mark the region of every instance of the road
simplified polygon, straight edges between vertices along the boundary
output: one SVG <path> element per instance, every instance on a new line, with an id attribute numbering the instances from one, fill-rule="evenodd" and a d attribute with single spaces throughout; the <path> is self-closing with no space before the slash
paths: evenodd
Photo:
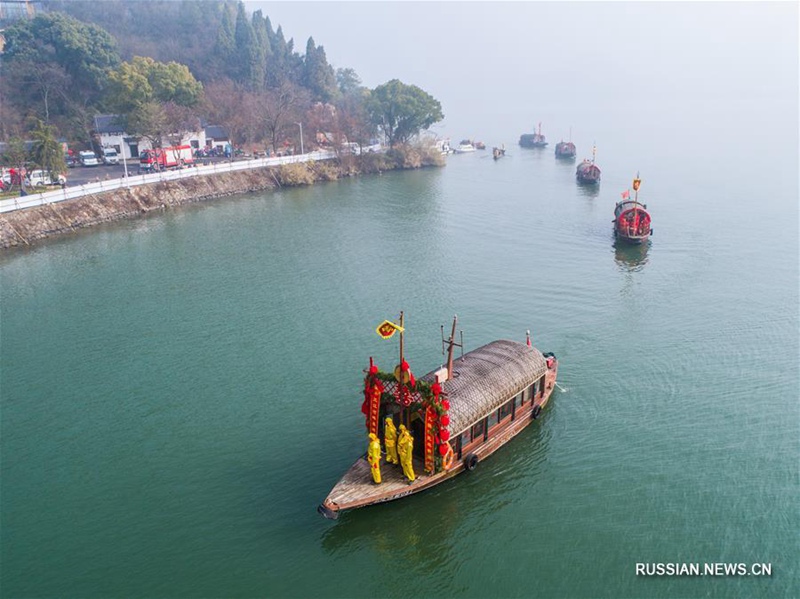
<path id="1" fill-rule="evenodd" d="M 124 165 L 121 163 L 117 165 L 81 166 L 75 166 L 67 170 L 67 185 L 70 186 L 80 185 L 91 182 L 122 178 L 125 171 Z M 223 157 L 199 158 L 197 164 L 206 164 L 226 162 L 230 160 Z M 139 175 L 138 160 L 129 160 L 127 165 L 129 176 Z M 248 158 L 237 158 L 236 160 L 245 160 Z"/>

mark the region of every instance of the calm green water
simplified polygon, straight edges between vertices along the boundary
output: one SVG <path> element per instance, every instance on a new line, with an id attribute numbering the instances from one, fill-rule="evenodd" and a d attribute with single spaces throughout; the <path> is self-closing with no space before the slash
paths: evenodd
<path id="1" fill-rule="evenodd" d="M 597 193 L 576 187 L 573 163 L 556 163 L 551 152 L 509 147 L 509 157 L 494 163 L 487 153 L 450 157 L 445 169 L 399 173 L 211 202 L 136 221 L 121 223 L 0 256 L 2 283 L 2 556 L 2 597 L 547 597 L 798 597 L 798 223 L 795 137 L 780 156 L 740 147 L 710 169 L 707 147 L 671 145 L 667 136 L 646 141 L 620 140 L 597 156 L 605 175 Z M 439 327 L 458 312 L 467 350 L 497 338 L 522 339 L 531 328 L 536 346 L 559 355 L 562 386 L 544 417 L 475 471 L 418 496 L 345 514 L 337 523 L 323 520 L 314 509 L 365 446 L 358 388 L 370 354 L 386 370 L 395 364 L 396 343 L 380 341 L 373 328 L 406 310 L 408 361 L 420 375 L 442 363 Z M 652 211 L 655 233 L 649 248 L 616 249 L 611 232 L 613 205 L 638 168 L 643 176 L 642 196 Z M 636 577 L 636 562 L 771 562 L 772 577 Z"/>

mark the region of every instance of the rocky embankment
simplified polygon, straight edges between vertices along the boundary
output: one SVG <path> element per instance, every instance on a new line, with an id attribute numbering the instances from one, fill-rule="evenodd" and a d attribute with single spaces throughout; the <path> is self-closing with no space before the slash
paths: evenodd
<path id="1" fill-rule="evenodd" d="M 176 208 L 188 203 L 287 186 L 309 185 L 319 181 L 329 181 L 344 177 L 396 169 L 413 168 L 443 164 L 440 157 L 424 157 L 410 153 L 389 155 L 380 154 L 329 161 L 312 162 L 207 175 L 122 189 L 8 213 L 0 214 L 0 248 L 29 246 L 42 239 L 75 231 L 112 221 Z"/>

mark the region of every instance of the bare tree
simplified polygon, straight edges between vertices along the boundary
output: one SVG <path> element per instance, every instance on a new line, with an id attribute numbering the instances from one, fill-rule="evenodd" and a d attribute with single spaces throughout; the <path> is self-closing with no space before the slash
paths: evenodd
<path id="1" fill-rule="evenodd" d="M 307 91 L 289 82 L 282 82 L 278 88 L 265 91 L 261 96 L 259 105 L 260 119 L 264 123 L 267 140 L 271 142 L 273 149 L 277 150 L 280 139 L 290 136 L 294 137 L 293 132 L 289 133 L 291 128 L 298 128 L 298 125 L 309 104 L 309 97 Z"/>

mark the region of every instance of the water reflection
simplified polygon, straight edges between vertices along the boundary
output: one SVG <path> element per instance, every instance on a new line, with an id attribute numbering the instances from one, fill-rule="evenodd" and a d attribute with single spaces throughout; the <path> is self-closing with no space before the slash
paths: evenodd
<path id="1" fill-rule="evenodd" d="M 643 269 L 648 261 L 648 252 L 650 244 L 649 240 L 642 244 L 638 245 L 633 245 L 616 240 L 613 245 L 615 252 L 615 261 L 622 272 L 637 272 Z"/>
<path id="2" fill-rule="evenodd" d="M 584 197 L 592 198 L 596 198 L 599 194 L 600 188 L 600 184 L 587 184 L 576 182 L 580 195 Z"/>

